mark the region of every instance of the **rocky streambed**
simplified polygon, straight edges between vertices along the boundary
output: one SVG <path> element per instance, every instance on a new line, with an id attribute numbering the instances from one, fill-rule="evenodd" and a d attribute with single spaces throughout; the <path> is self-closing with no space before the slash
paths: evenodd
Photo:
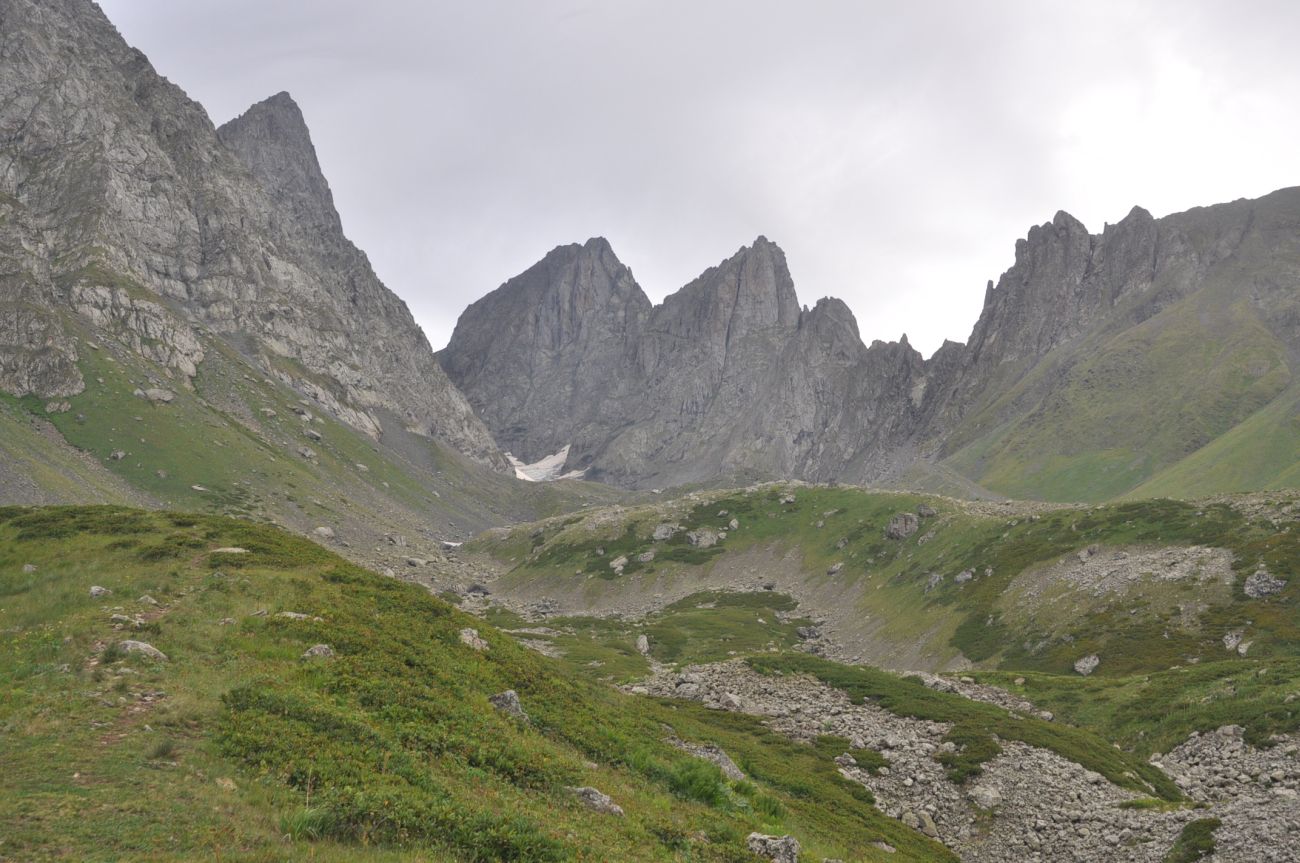
<path id="1" fill-rule="evenodd" d="M 1219 818 L 1212 860 L 1224 863 L 1300 863 L 1300 736 L 1277 737 L 1265 750 L 1249 745 L 1236 725 L 1193 736 L 1172 751 L 1151 760 L 1177 783 L 1192 803 L 1179 808 L 1145 808 L 1138 795 L 1049 750 L 1002 740 L 1002 753 L 983 765 L 983 774 L 962 785 L 954 784 L 934 756 L 953 744 L 943 741 L 949 725 L 898 716 L 870 703 L 853 705 L 845 693 L 805 676 L 763 676 L 740 660 L 657 672 L 631 691 L 696 700 L 716 709 L 737 710 L 764 717 L 771 728 L 794 739 L 810 740 L 825 733 L 847 738 L 854 749 L 873 749 L 884 755 L 888 766 L 871 772 L 846 753 L 836 759 L 842 774 L 872 790 L 880 810 L 952 848 L 965 862 L 1051 861 L 1161 863 L 1189 821 Z"/>

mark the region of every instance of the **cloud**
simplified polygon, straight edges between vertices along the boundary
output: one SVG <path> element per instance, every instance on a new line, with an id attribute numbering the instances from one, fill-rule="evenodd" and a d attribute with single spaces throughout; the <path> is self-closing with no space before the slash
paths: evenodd
<path id="1" fill-rule="evenodd" d="M 1139 203 L 1158 214 L 1266 192 L 1295 182 L 1293 151 L 1300 121 L 1289 105 L 1300 81 L 1300 63 L 1286 36 L 1300 31 L 1300 7 L 1280 2 L 986 3 L 716 2 L 424 2 L 316 0 L 102 0 L 125 36 L 222 122 L 270 93 L 287 88 L 302 105 L 347 230 L 389 286 L 406 299 L 436 346 L 445 342 L 461 309 L 559 244 L 605 235 L 653 299 L 663 297 L 761 233 L 785 247 L 802 300 L 838 295 L 853 307 L 865 339 L 908 337 L 928 353 L 945 338 L 965 339 L 979 310 L 985 283 L 1010 265 L 1015 240 L 1063 208 L 1097 231 Z"/>

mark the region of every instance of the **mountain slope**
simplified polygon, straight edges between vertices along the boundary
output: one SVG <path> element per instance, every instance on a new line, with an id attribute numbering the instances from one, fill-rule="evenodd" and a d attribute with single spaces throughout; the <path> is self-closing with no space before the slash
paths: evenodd
<path id="1" fill-rule="evenodd" d="M 68 396 L 85 388 L 67 322 L 72 315 L 120 337 L 183 386 L 206 357 L 199 336 L 208 330 L 372 438 L 384 432 L 379 413 L 388 411 L 407 429 L 438 438 L 499 472 L 509 468 L 485 429 L 439 368 L 405 305 L 378 282 L 364 256 L 345 239 L 298 108 L 283 94 L 259 105 L 218 133 L 202 108 L 154 71 L 144 56 L 129 48 L 90 0 L 3 0 L 0 11 L 0 137 L 5 168 L 0 174 L 1 387 L 15 395 Z"/>

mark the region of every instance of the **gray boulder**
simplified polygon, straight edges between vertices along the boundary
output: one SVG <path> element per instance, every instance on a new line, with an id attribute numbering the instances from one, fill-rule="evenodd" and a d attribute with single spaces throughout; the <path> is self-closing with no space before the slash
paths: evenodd
<path id="1" fill-rule="evenodd" d="M 134 640 L 123 640 L 118 643 L 118 649 L 126 653 L 130 653 L 139 654 L 153 660 L 160 661 L 168 661 L 168 657 L 161 651 L 149 644 L 145 642 Z"/>
<path id="2" fill-rule="evenodd" d="M 1248 597 L 1256 599 L 1277 595 L 1286 585 L 1286 581 L 1273 576 L 1262 567 L 1246 579 L 1244 586 L 1244 591 Z"/>
<path id="3" fill-rule="evenodd" d="M 324 659 L 333 658 L 334 652 L 330 646 L 325 644 L 316 644 L 305 651 L 300 658 L 305 659 Z"/>
<path id="4" fill-rule="evenodd" d="M 523 708 L 517 692 L 513 688 L 489 697 L 489 702 L 500 711 L 514 717 L 527 721 L 529 717 Z"/>
<path id="5" fill-rule="evenodd" d="M 1078 659 L 1074 664 L 1074 670 L 1082 676 L 1088 676 L 1099 666 L 1100 660 L 1097 654 L 1091 654 Z"/>
<path id="6" fill-rule="evenodd" d="M 618 816 L 624 816 L 624 810 L 613 801 L 609 796 L 590 786 L 580 786 L 567 789 L 572 793 L 588 808 L 597 813 Z"/>
<path id="7" fill-rule="evenodd" d="M 762 834 L 755 832 L 747 836 L 747 848 L 755 854 L 777 863 L 798 863 L 800 845 L 794 837 L 789 835 L 777 836 Z"/>
<path id="8" fill-rule="evenodd" d="M 459 635 L 459 640 L 464 644 L 474 650 L 482 652 L 486 651 L 490 649 L 490 645 L 481 637 L 476 629 L 467 627 L 460 630 Z"/>
<path id="9" fill-rule="evenodd" d="M 897 540 L 905 539 L 915 533 L 919 528 L 919 518 L 915 513 L 903 512 L 895 515 L 891 518 L 886 527 L 885 534 L 887 538 Z"/>

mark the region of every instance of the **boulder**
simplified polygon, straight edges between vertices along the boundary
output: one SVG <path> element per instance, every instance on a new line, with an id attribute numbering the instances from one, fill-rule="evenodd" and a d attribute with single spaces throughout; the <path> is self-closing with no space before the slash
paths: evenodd
<path id="1" fill-rule="evenodd" d="M 89 595 L 93 598 L 100 598 L 108 596 L 113 593 L 110 589 L 97 585 L 92 585 L 89 590 Z"/>
<path id="2" fill-rule="evenodd" d="M 775 863 L 798 863 L 800 845 L 794 837 L 787 835 L 778 837 L 754 832 L 747 837 L 747 846 L 750 851 Z"/>
<path id="3" fill-rule="evenodd" d="M 1091 654 L 1078 659 L 1074 664 L 1074 670 L 1081 675 L 1086 676 L 1090 675 L 1100 665 L 1100 660 L 1097 654 Z"/>
<path id="4" fill-rule="evenodd" d="M 707 528 L 701 528 L 696 530 L 691 531 L 686 534 L 687 540 L 690 545 L 700 548 L 710 548 L 717 544 L 720 539 L 719 533 Z"/>
<path id="5" fill-rule="evenodd" d="M 460 630 L 459 635 L 460 641 L 472 649 L 481 652 L 489 650 L 490 647 L 487 642 L 483 640 L 476 629 L 467 627 Z"/>
<path id="6" fill-rule="evenodd" d="M 305 651 L 300 658 L 305 659 L 314 659 L 319 658 L 326 659 L 334 657 L 334 651 L 329 645 L 323 644 L 316 644 Z"/>
<path id="7" fill-rule="evenodd" d="M 28 563 L 30 564 L 24 564 L 21 571 L 25 574 L 29 574 L 37 572 L 37 568 L 35 565 Z"/>
<path id="8" fill-rule="evenodd" d="M 1276 595 L 1286 586 L 1286 581 L 1273 576 L 1265 569 L 1261 567 L 1245 581 L 1244 591 L 1248 597 L 1256 599 Z"/>
<path id="9" fill-rule="evenodd" d="M 590 786 L 580 786 L 567 789 L 572 793 L 588 808 L 597 813 L 619 816 L 624 816 L 624 810 L 613 801 L 609 796 Z"/>
<path id="10" fill-rule="evenodd" d="M 843 562 L 837 562 L 831 566 L 827 570 L 827 575 L 833 575 L 838 574 L 843 568 Z"/>
<path id="11" fill-rule="evenodd" d="M 915 513 L 903 512 L 893 516 L 888 523 L 885 532 L 887 539 L 902 540 L 914 534 L 919 528 L 919 518 Z"/>
<path id="12" fill-rule="evenodd" d="M 489 697 L 490 703 L 500 711 L 514 717 L 527 721 L 529 717 L 522 707 L 521 702 L 515 690 L 511 689 Z"/>
<path id="13" fill-rule="evenodd" d="M 672 538 L 681 528 L 677 525 L 665 523 L 656 526 L 652 535 L 653 540 L 658 541 L 665 541 Z"/>
<path id="14" fill-rule="evenodd" d="M 934 508 L 926 504 L 920 504 L 916 509 L 917 515 L 922 518 L 928 518 L 933 517 L 938 514 Z"/>
<path id="15" fill-rule="evenodd" d="M 638 555 L 637 558 L 638 562 L 643 563 L 650 563 L 655 559 L 656 553 L 653 548 Z"/>
<path id="16" fill-rule="evenodd" d="M 297 448 L 297 452 L 302 458 L 310 460 L 315 459 L 317 455 L 313 449 L 305 445 Z"/>
<path id="17" fill-rule="evenodd" d="M 636 648 L 639 653 L 644 656 L 649 656 L 650 648 L 648 637 L 643 634 L 639 634 L 636 640 Z"/>
<path id="18" fill-rule="evenodd" d="M 169 390 L 161 388 L 151 388 L 144 391 L 143 396 L 151 402 L 157 404 L 169 404 L 175 399 L 176 394 Z"/>
<path id="19" fill-rule="evenodd" d="M 311 428 L 306 428 L 304 431 L 304 435 L 310 440 L 318 442 L 322 440 L 322 436 L 321 433 Z"/>
<path id="20" fill-rule="evenodd" d="M 125 640 L 118 643 L 118 649 L 126 653 L 138 653 L 150 659 L 160 661 L 168 661 L 168 657 L 161 651 L 149 644 L 145 642 L 133 640 Z"/>
<path id="21" fill-rule="evenodd" d="M 985 810 L 992 809 L 1002 804 L 1003 798 L 1000 790 L 991 785 L 981 784 L 971 789 L 968 795 L 971 801 L 977 806 Z"/>

